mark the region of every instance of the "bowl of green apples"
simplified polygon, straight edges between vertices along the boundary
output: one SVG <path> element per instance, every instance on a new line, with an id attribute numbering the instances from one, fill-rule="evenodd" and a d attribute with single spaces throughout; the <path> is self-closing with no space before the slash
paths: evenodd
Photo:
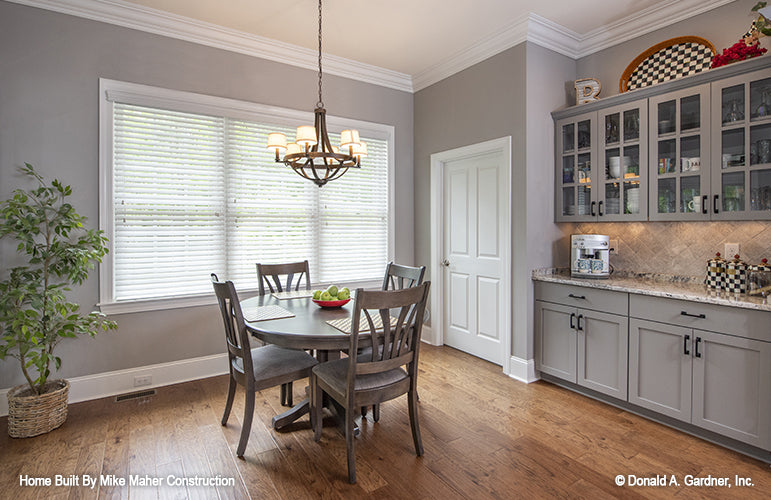
<path id="1" fill-rule="evenodd" d="M 341 307 L 350 301 L 350 290 L 345 287 L 340 289 L 335 285 L 331 285 L 325 290 L 316 290 L 313 292 L 312 301 L 323 308 L 337 308 Z"/>

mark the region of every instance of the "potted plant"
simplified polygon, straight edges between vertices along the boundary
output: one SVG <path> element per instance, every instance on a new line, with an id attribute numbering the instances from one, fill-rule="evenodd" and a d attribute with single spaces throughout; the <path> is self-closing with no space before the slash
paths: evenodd
<path id="1" fill-rule="evenodd" d="M 30 190 L 16 189 L 10 198 L 0 203 L 0 239 L 10 237 L 18 241 L 17 252 L 25 257 L 26 265 L 9 269 L 0 283 L 0 360 L 11 357 L 19 361 L 21 371 L 27 383 L 13 388 L 8 392 L 9 408 L 8 432 L 13 437 L 29 437 L 48 432 L 60 426 L 66 418 L 69 383 L 65 380 L 49 380 L 51 369 L 58 370 L 62 360 L 54 354 L 55 348 L 63 339 L 85 334 L 93 337 L 100 330 L 114 329 L 117 325 L 99 312 L 81 313 L 78 305 L 67 300 L 66 293 L 73 284 L 82 284 L 93 267 L 108 251 L 102 231 L 84 228 L 85 221 L 66 200 L 72 193 L 71 187 L 54 180 L 48 185 L 28 162 L 20 171 L 36 181 L 38 186 Z"/>

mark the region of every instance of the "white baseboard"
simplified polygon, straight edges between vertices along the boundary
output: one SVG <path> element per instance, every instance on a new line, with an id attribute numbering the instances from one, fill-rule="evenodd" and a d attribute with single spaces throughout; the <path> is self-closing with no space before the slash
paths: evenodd
<path id="1" fill-rule="evenodd" d="M 69 402 L 74 403 L 159 387 L 223 374 L 227 373 L 227 353 L 214 355 L 109 372 L 78 377 L 68 379 L 70 383 Z M 8 414 L 7 392 L 12 388 L 0 389 L 0 417 Z M 134 380 L 135 376 L 152 376 L 152 384 L 139 387 L 134 387 Z"/>
<path id="2" fill-rule="evenodd" d="M 540 379 L 536 374 L 534 359 L 527 360 L 513 356 L 510 359 L 510 371 L 509 376 L 519 381 L 526 383 L 531 383 Z"/>
<path id="3" fill-rule="evenodd" d="M 429 325 L 424 324 L 422 330 L 421 337 L 421 341 L 434 346 L 438 346 L 443 345 L 438 343 L 434 337 L 434 333 L 432 329 Z"/>

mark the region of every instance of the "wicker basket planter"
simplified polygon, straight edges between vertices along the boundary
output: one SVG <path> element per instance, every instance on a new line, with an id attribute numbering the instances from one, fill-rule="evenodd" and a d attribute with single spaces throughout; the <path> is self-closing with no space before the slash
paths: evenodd
<path id="1" fill-rule="evenodd" d="M 18 438 L 31 437 L 46 433 L 61 426 L 66 419 L 68 408 L 68 394 L 70 383 L 66 380 L 53 380 L 46 383 L 46 392 L 41 395 L 34 394 L 27 384 L 13 387 L 7 394 L 9 407 L 8 426 L 8 432 L 11 437 Z"/>

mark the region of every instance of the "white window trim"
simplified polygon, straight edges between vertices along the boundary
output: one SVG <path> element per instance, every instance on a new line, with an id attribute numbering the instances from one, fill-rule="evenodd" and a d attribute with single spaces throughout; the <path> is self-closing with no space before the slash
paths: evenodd
<path id="1" fill-rule="evenodd" d="M 216 304 L 215 294 L 113 302 L 113 245 L 112 238 L 114 234 L 112 149 L 113 141 L 113 101 L 194 113 L 199 113 L 294 126 L 306 123 L 313 123 L 313 113 L 231 99 L 100 78 L 99 88 L 99 227 L 109 239 L 107 246 L 109 251 L 99 266 L 99 308 L 106 314 L 118 314 L 199 306 Z M 395 152 L 395 130 L 393 126 L 327 115 L 327 122 L 330 132 L 339 132 L 347 128 L 356 128 L 361 135 L 387 141 L 389 150 L 388 161 L 388 259 L 393 260 L 395 244 L 395 192 L 394 188 Z M 380 287 L 382 282 L 368 281 L 339 283 L 350 288 L 367 288 Z M 251 295 L 255 290 L 238 291 L 245 297 Z"/>

